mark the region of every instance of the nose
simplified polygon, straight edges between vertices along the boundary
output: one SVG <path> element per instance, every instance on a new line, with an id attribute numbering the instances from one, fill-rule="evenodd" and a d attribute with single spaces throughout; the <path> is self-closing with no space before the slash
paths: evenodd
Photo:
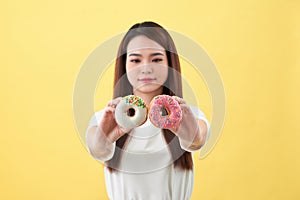
<path id="1" fill-rule="evenodd" d="M 141 66 L 141 73 L 144 74 L 151 74 L 153 72 L 153 68 L 152 68 L 151 64 L 148 63 Z"/>

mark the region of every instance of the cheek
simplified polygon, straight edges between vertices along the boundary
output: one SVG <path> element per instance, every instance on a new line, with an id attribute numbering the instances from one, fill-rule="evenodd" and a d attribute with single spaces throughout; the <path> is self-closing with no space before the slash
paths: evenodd
<path id="1" fill-rule="evenodd" d="M 125 67 L 126 71 L 127 72 L 131 70 L 130 62 L 129 64 L 127 61 L 125 66 L 127 67 Z"/>
<path id="2" fill-rule="evenodd" d="M 133 67 L 132 63 L 128 62 L 126 62 L 126 72 L 129 71 L 130 71 L 134 68 Z"/>
<path id="3" fill-rule="evenodd" d="M 138 72 L 139 67 L 136 67 L 138 66 L 134 63 L 128 62 L 126 62 L 126 72 L 128 75 L 129 76 L 133 76 L 130 74 L 135 74 L 135 76 Z"/>
<path id="4" fill-rule="evenodd" d="M 162 69 L 161 67 L 159 71 L 158 71 L 160 82 L 164 83 L 167 79 L 168 77 L 168 67 L 167 66 L 163 66 Z"/>
<path id="5" fill-rule="evenodd" d="M 131 70 L 132 72 L 132 65 L 131 67 L 130 63 L 127 62 L 126 65 L 125 70 L 126 68 L 126 73 L 128 74 Z"/>
<path id="6" fill-rule="evenodd" d="M 167 78 L 168 76 L 168 66 L 165 66 L 162 70 L 161 74 L 162 74 L 163 77 Z"/>
<path id="7" fill-rule="evenodd" d="M 133 85 L 135 84 L 136 70 L 132 70 L 134 69 L 132 68 L 131 67 L 126 65 L 126 74 L 127 78 L 132 86 Z"/>
<path id="8" fill-rule="evenodd" d="M 164 83 L 166 81 L 168 77 L 168 73 L 169 69 L 167 58 L 165 58 L 166 62 L 164 64 L 164 68 L 163 66 L 161 74 L 164 79 Z"/>

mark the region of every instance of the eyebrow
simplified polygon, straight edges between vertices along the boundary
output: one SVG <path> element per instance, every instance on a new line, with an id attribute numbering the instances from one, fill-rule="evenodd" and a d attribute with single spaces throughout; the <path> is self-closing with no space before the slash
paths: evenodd
<path id="1" fill-rule="evenodd" d="M 159 55 L 163 56 L 165 54 L 158 52 L 150 54 L 150 56 L 155 56 Z M 142 57 L 142 55 L 140 54 L 135 53 L 132 53 L 128 55 L 131 56 L 138 56 Z"/>

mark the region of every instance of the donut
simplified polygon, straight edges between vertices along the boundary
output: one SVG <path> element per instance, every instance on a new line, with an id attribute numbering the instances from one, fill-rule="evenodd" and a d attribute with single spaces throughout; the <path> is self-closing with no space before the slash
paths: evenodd
<path id="1" fill-rule="evenodd" d="M 168 129 L 172 128 L 177 127 L 180 122 L 182 118 L 182 113 L 181 108 L 178 102 L 168 95 L 159 95 L 155 97 L 151 100 L 149 112 L 148 114 L 149 118 L 153 125 L 159 128 L 164 129 Z"/>
<path id="2" fill-rule="evenodd" d="M 115 119 L 118 125 L 122 127 L 123 128 L 133 128 L 141 125 L 146 121 L 147 117 L 147 109 L 146 105 L 143 100 L 139 97 L 134 95 L 129 95 L 124 97 L 123 97 L 116 107 L 115 112 Z"/>

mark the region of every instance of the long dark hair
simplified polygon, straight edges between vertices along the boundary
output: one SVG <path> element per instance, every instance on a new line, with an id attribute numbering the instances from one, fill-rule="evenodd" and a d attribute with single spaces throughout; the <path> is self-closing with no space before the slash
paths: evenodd
<path id="1" fill-rule="evenodd" d="M 182 90 L 181 71 L 179 59 L 175 45 L 170 35 L 163 27 L 156 23 L 152 22 L 144 22 L 133 25 L 125 35 L 119 47 L 115 66 L 114 89 L 113 98 L 125 96 L 133 93 L 133 89 L 126 75 L 126 60 L 128 43 L 135 37 L 141 35 L 145 36 L 161 45 L 166 51 L 169 66 L 168 77 L 163 87 L 163 94 L 174 95 L 182 97 Z M 184 170 L 192 170 L 193 166 L 193 162 L 191 153 L 183 150 L 180 146 L 179 139 L 170 131 L 166 129 L 163 129 L 163 134 L 174 161 L 174 166 Z M 122 150 L 125 146 L 127 140 L 129 139 L 127 133 L 116 141 L 116 148 L 113 156 L 106 164 L 110 172 L 113 172 L 119 165 L 122 154 Z"/>

